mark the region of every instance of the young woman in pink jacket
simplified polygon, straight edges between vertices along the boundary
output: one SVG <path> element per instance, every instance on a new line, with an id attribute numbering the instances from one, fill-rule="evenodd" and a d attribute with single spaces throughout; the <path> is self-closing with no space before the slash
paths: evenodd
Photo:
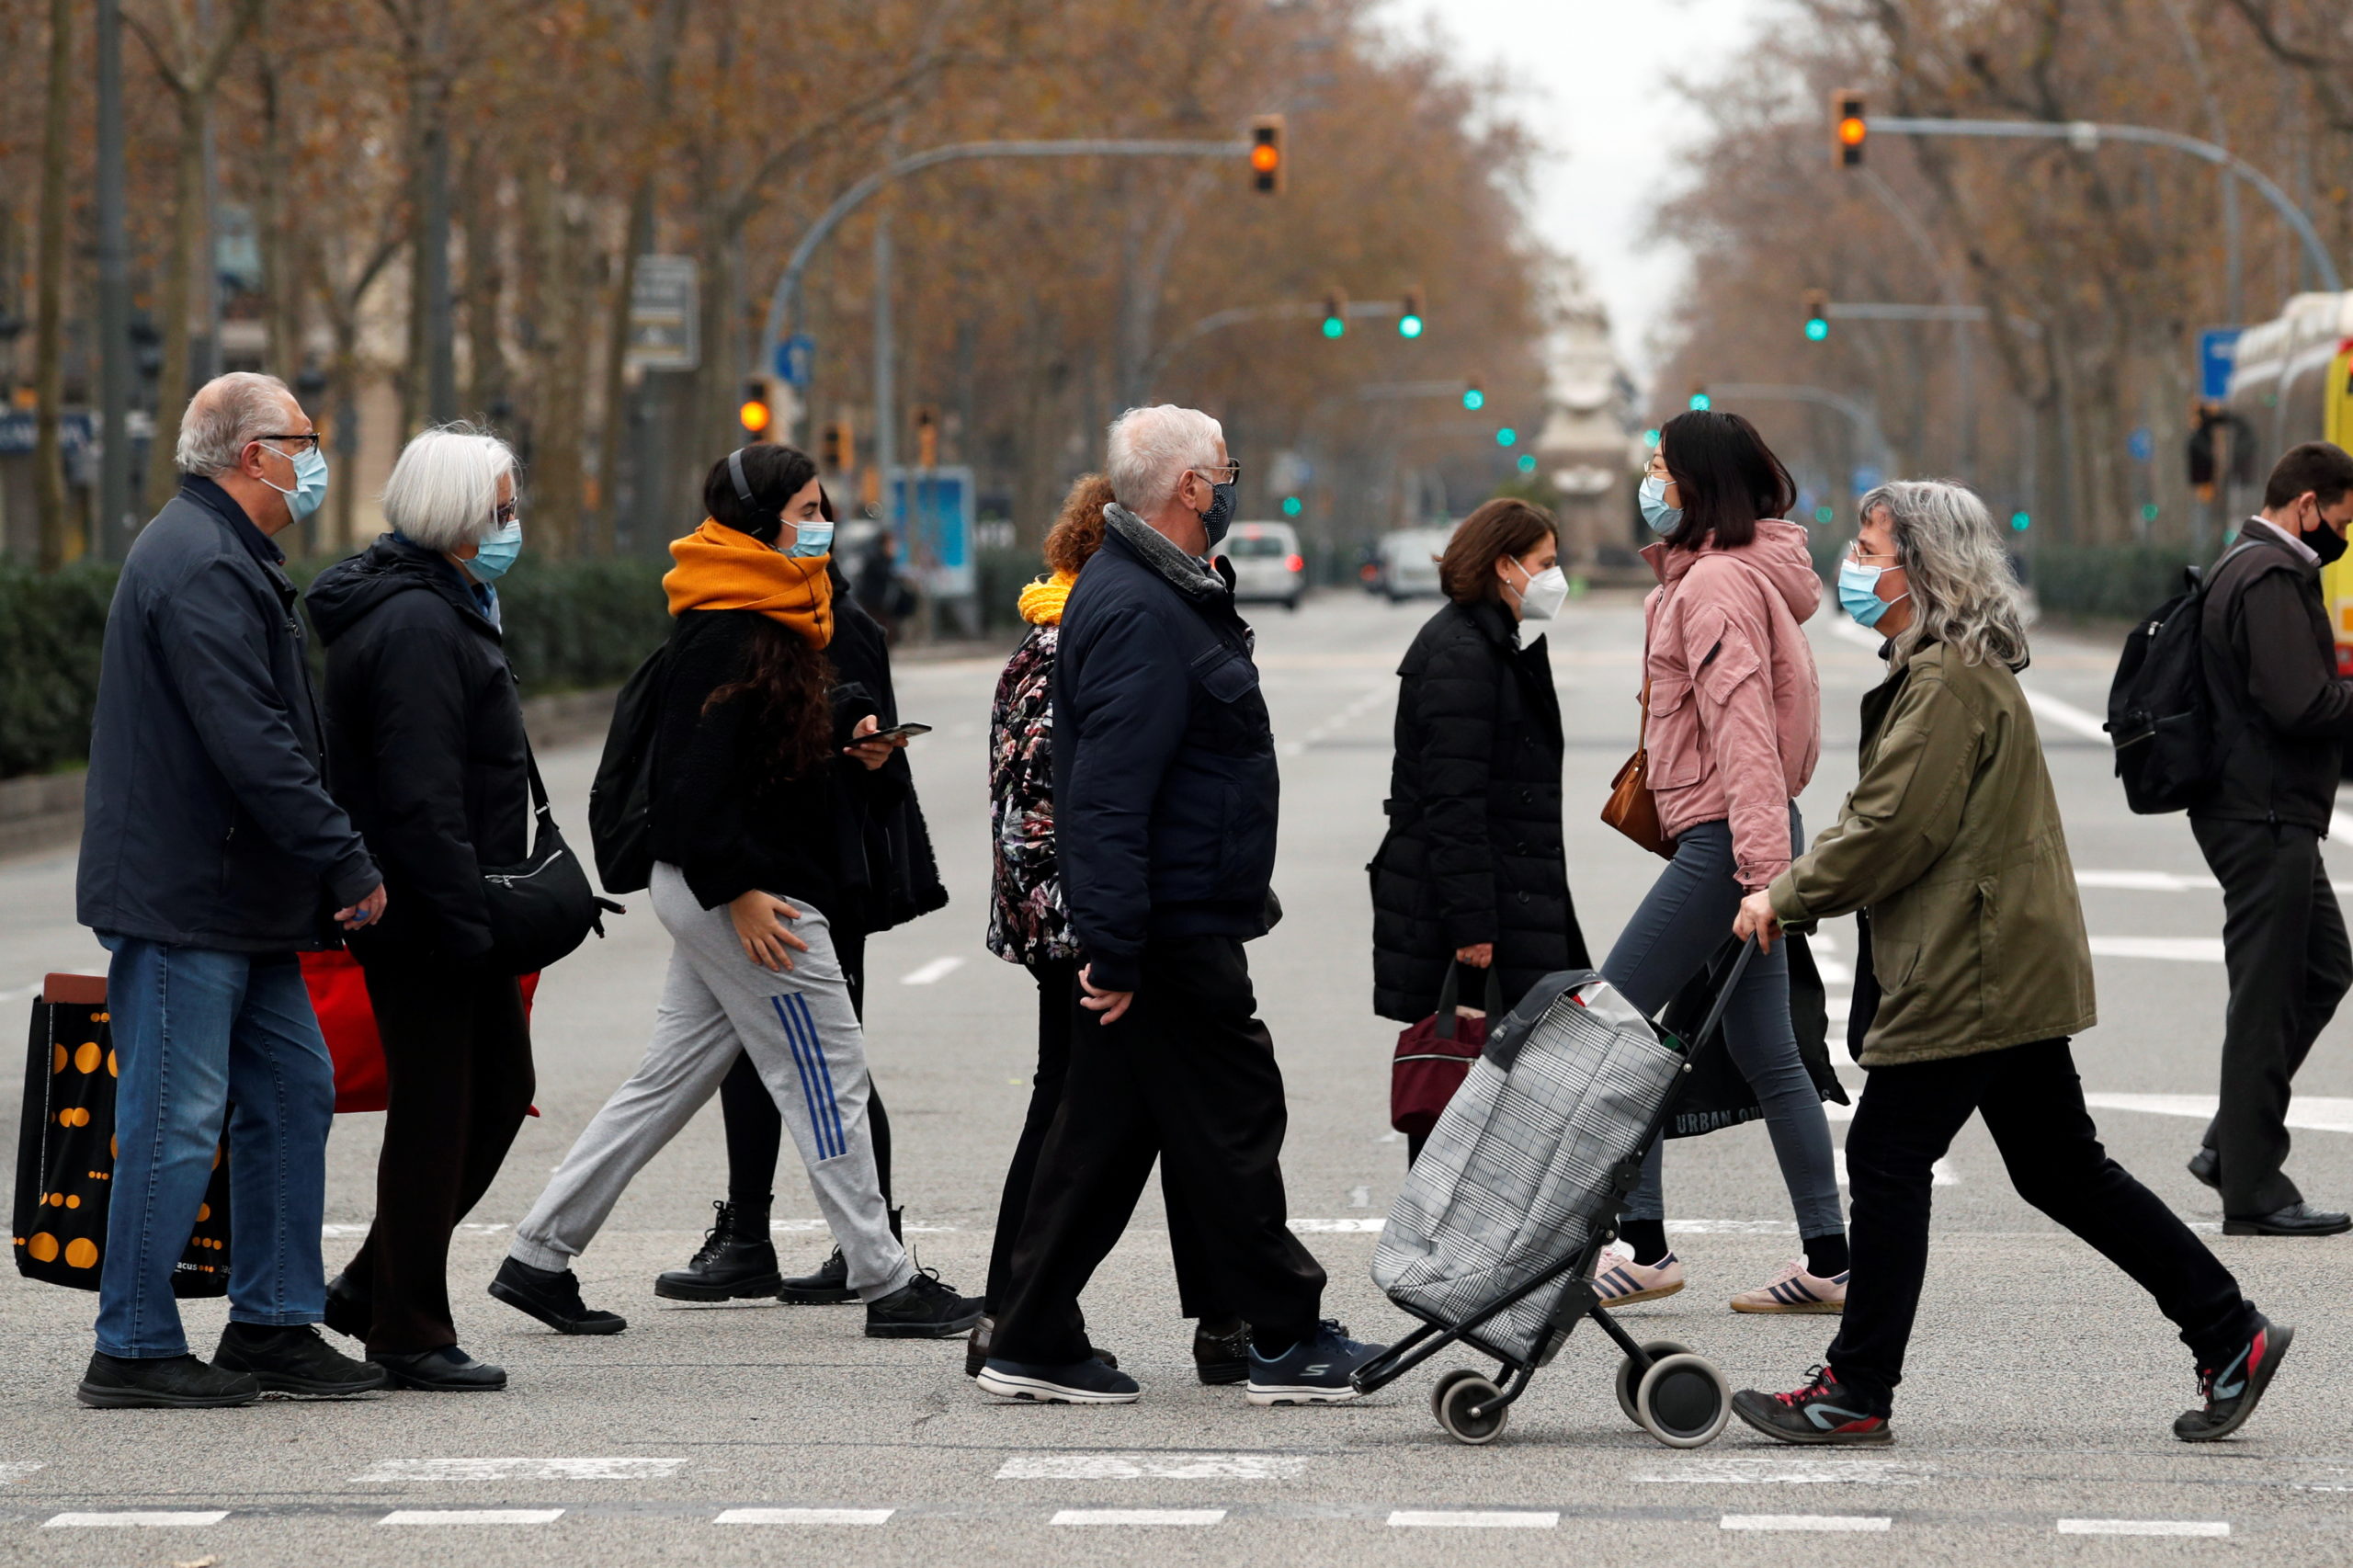
<path id="1" fill-rule="evenodd" d="M 1822 596 L 1802 528 L 1780 518 L 1796 500 L 1790 476 L 1745 417 L 1699 410 L 1666 422 L 1642 491 L 1643 513 L 1664 540 L 1643 551 L 1660 580 L 1646 604 L 1647 776 L 1676 854 L 1622 932 L 1601 971 L 1639 1008 L 1655 1015 L 1725 943 L 1742 897 L 1768 886 L 1804 844 L 1795 799 L 1810 779 L 1819 754 L 1819 687 L 1802 626 Z M 1845 1302 L 1847 1249 L 1830 1139 L 1818 1092 L 1801 1058 L 1791 1017 L 1786 948 L 1751 961 L 1725 1013 L 1725 1041 L 1763 1110 L 1806 1254 L 1768 1283 L 1732 1298 L 1735 1312 L 1839 1312 Z M 1683 1289 L 1684 1267 L 1665 1243 L 1661 1143 L 1654 1146 L 1620 1216 L 1620 1235 L 1633 1256 L 1604 1253 L 1595 1280 L 1604 1301 L 1654 1300 Z"/>

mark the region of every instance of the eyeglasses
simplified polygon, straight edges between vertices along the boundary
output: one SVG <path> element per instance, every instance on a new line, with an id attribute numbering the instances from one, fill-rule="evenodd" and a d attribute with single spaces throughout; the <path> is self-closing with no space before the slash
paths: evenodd
<path id="1" fill-rule="evenodd" d="M 315 451 L 320 448 L 320 435 L 315 429 L 306 433 L 278 433 L 256 437 L 255 440 L 281 441 L 290 441 L 302 444 L 299 449 Z"/>
<path id="2" fill-rule="evenodd" d="M 1211 468 L 1197 468 L 1191 471 L 1208 478 L 1222 472 L 1223 478 L 1212 478 L 1212 483 L 1237 483 L 1243 468 L 1238 460 L 1230 460 L 1222 470 Z"/>
<path id="3" fill-rule="evenodd" d="M 512 501 L 497 506 L 494 511 L 494 522 L 502 527 L 513 524 L 517 519 L 518 514 L 517 504 Z"/>

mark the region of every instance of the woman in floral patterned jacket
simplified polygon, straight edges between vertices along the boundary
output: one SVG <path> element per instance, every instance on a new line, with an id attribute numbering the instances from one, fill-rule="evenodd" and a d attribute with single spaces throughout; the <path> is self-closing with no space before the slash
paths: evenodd
<path id="1" fill-rule="evenodd" d="M 1074 483 L 1043 546 L 1049 575 L 1023 588 L 1018 610 L 1030 629 L 1000 676 L 992 707 L 989 749 L 993 875 L 987 945 L 1001 959 L 1026 966 L 1037 983 L 1039 1001 L 1038 1065 L 1026 1119 L 1007 1172 L 993 1245 L 984 1315 L 968 1348 L 967 1375 L 977 1375 L 985 1358 L 995 1315 L 1009 1286 L 1012 1247 L 1019 1232 L 1038 1157 L 1062 1098 L 1076 1000 L 1077 949 L 1063 898 L 1055 849 L 1052 792 L 1051 681 L 1063 608 L 1081 569 L 1102 543 L 1105 506 L 1115 499 L 1108 480 L 1090 473 Z M 1247 1325 L 1194 1295 L 1190 1282 L 1205 1272 L 1192 1264 L 1203 1243 L 1176 1203 L 1169 1204 L 1173 1249 L 1184 1315 L 1201 1319 L 1194 1352 L 1203 1381 L 1239 1381 L 1247 1374 Z"/>

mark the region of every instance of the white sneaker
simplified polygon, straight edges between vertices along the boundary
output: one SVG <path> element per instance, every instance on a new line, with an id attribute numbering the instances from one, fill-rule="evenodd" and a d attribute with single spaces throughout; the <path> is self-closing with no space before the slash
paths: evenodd
<path id="1" fill-rule="evenodd" d="M 1790 1260 L 1776 1278 L 1766 1285 L 1734 1296 L 1729 1304 L 1736 1313 L 1843 1314 L 1848 1278 L 1847 1271 L 1827 1278 L 1809 1273 L 1802 1258 Z"/>
<path id="2" fill-rule="evenodd" d="M 1635 1263 L 1631 1251 L 1619 1251 L 1615 1246 L 1607 1248 L 1597 1256 L 1592 1281 L 1602 1306 L 1617 1307 L 1666 1297 L 1681 1290 L 1686 1283 L 1683 1266 L 1671 1251 L 1653 1266 Z"/>

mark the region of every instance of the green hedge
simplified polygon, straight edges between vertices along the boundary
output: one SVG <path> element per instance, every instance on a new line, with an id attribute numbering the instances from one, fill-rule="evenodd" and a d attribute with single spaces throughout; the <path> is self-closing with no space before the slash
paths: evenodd
<path id="1" fill-rule="evenodd" d="M 2182 590 L 2184 567 L 2197 558 L 2187 546 L 2116 545 L 2112 546 L 2062 545 L 2049 542 L 2039 544 L 2024 567 L 2024 574 L 2044 614 L 2120 619 L 2138 619 Z"/>
<path id="2" fill-rule="evenodd" d="M 51 575 L 38 575 L 20 563 L 0 559 L 0 778 L 52 770 L 85 759 L 106 618 L 118 572 L 111 564 L 80 563 Z M 620 684 L 667 633 L 668 617 L 659 581 L 667 562 L 630 559 L 571 561 L 529 560 L 499 587 L 506 647 L 526 696 Z M 328 562 L 290 562 L 289 574 L 303 588 Z"/>

